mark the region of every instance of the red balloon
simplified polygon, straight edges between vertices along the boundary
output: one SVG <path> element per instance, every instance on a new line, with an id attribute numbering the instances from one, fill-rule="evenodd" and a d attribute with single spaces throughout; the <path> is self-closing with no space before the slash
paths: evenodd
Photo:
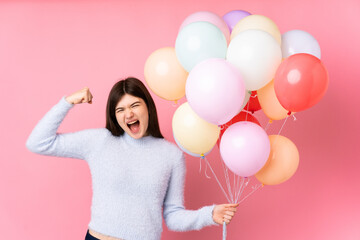
<path id="1" fill-rule="evenodd" d="M 226 129 L 231 125 L 237 122 L 244 121 L 249 121 L 258 124 L 261 128 L 261 126 L 258 120 L 250 113 L 244 112 L 246 111 L 241 111 L 241 112 L 231 119 L 228 123 L 224 124 L 220 132 L 219 140 L 219 142 L 221 138 Z"/>
<path id="2" fill-rule="evenodd" d="M 325 67 L 318 58 L 309 54 L 301 53 L 292 55 L 283 61 L 278 68 L 274 80 L 274 87 L 276 95 L 280 103 L 283 107 L 291 112 L 297 112 L 302 111 L 311 107 L 320 101 L 320 100 L 324 95 L 328 87 L 329 81 L 328 73 Z"/>
<path id="3" fill-rule="evenodd" d="M 257 92 L 256 91 L 252 91 L 252 93 L 247 104 L 243 109 L 249 111 L 253 113 L 256 111 L 260 110 L 261 108 L 257 95 Z"/>

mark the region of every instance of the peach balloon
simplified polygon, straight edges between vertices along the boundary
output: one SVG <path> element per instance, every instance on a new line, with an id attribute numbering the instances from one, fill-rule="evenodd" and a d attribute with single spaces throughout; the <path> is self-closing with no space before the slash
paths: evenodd
<path id="1" fill-rule="evenodd" d="M 274 88 L 274 82 L 273 80 L 264 87 L 258 90 L 257 91 L 257 96 L 261 107 L 264 113 L 269 119 L 274 120 L 280 120 L 286 118 L 289 111 L 282 107 L 276 96 Z"/>
<path id="2" fill-rule="evenodd" d="M 233 29 L 230 37 L 230 41 L 241 32 L 246 30 L 253 29 L 261 30 L 267 32 L 273 36 L 280 45 L 281 47 L 281 34 L 279 29 L 275 23 L 269 18 L 262 15 L 250 15 L 246 17 L 245 17 L 238 22 Z"/>
<path id="3" fill-rule="evenodd" d="M 265 185 L 275 185 L 284 182 L 294 175 L 298 167 L 299 163 L 299 154 L 298 150 L 296 146 L 292 141 L 285 137 L 280 135 L 269 135 L 270 145 L 270 154 L 268 159 L 266 163 L 262 169 L 255 174 L 256 178 Z"/>
<path id="4" fill-rule="evenodd" d="M 166 47 L 157 50 L 152 53 L 148 58 L 145 64 L 144 71 L 145 80 L 148 84 L 150 88 L 155 94 L 164 99 L 168 100 L 175 101 L 185 96 L 185 85 L 188 74 L 179 62 L 176 56 L 174 47 Z"/>
<path id="5" fill-rule="evenodd" d="M 210 151 L 216 143 L 220 133 L 220 128 L 216 125 L 208 122 L 199 117 L 191 108 L 189 104 L 186 102 L 176 110 L 173 116 L 172 123 L 173 132 L 174 136 L 177 140 L 180 145 L 189 151 L 194 154 L 205 154 Z"/>

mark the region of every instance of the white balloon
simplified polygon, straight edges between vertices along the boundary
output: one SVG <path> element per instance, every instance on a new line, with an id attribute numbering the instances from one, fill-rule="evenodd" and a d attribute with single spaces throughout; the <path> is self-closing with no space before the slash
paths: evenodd
<path id="1" fill-rule="evenodd" d="M 286 58 L 292 55 L 299 53 L 307 53 L 312 55 L 320 59 L 321 57 L 321 53 L 320 46 L 317 40 L 309 33 L 305 31 L 299 30 L 292 30 L 287 32 L 282 35 L 282 46 L 281 44 L 283 58 Z"/>
<path id="2" fill-rule="evenodd" d="M 276 71 L 282 60 L 281 48 L 275 38 L 265 31 L 252 29 L 241 32 L 230 42 L 227 53 L 227 60 L 238 68 L 242 75 L 245 83 L 245 89 L 253 91 L 262 88 L 274 78 Z"/>

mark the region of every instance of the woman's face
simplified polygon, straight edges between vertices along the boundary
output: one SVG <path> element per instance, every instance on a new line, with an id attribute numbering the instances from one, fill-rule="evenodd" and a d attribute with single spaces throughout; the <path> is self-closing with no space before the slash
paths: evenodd
<path id="1" fill-rule="evenodd" d="M 117 121 L 120 126 L 127 134 L 136 139 L 139 139 L 147 135 L 147 131 L 149 118 L 148 110 L 146 104 L 143 99 L 128 94 L 124 94 L 115 107 L 115 113 Z"/>

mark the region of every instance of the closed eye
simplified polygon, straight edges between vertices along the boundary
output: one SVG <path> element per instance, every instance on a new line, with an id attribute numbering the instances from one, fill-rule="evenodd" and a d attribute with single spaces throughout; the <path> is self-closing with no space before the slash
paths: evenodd
<path id="1" fill-rule="evenodd" d="M 131 107 L 135 107 L 140 105 L 140 103 L 141 102 L 137 101 L 133 103 L 132 102 Z"/>

